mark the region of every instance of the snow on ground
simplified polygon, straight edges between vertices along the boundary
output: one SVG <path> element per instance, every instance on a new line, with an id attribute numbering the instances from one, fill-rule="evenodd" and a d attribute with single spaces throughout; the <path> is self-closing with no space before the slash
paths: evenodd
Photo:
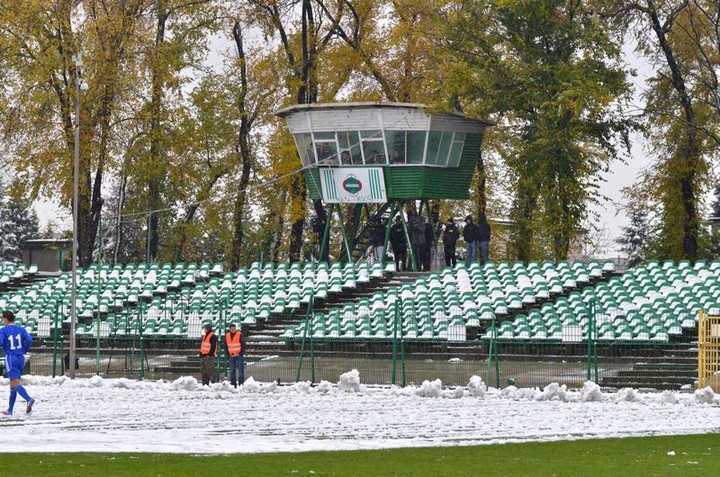
<path id="1" fill-rule="evenodd" d="M 708 388 L 691 393 L 641 393 L 631 388 L 608 394 L 590 381 L 577 391 L 553 383 L 543 389 L 516 388 L 488 389 L 479 377 L 473 376 L 466 387 L 444 388 L 439 379 L 416 387 L 375 387 L 363 385 L 358 371 L 343 374 L 337 383 L 323 381 L 315 386 L 303 382 L 288 386 L 257 382 L 250 378 L 242 388 L 234 389 L 225 382 L 202 388 L 194 377 L 182 377 L 172 382 L 93 378 L 72 380 L 62 377 L 25 376 L 26 388 L 38 401 L 31 415 L 25 416 L 23 399 L 18 398 L 14 416 L 0 419 L 2 436 L 13 435 L 2 443 L 3 452 L 148 452 L 210 454 L 394 448 L 403 447 L 471 445 L 512 442 L 720 432 L 720 396 Z M 0 379 L 0 403 L 7 402 L 8 379 Z"/>

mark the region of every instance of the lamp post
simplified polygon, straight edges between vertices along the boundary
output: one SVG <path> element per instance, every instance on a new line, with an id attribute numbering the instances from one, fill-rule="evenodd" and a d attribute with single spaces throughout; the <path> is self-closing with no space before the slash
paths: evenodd
<path id="1" fill-rule="evenodd" d="M 75 379 L 76 347 L 76 334 L 77 311 L 76 307 L 77 293 L 77 273 L 78 251 L 78 235 L 79 170 L 80 126 L 80 92 L 88 89 L 87 85 L 80 77 L 80 72 L 83 65 L 80 52 L 72 57 L 75 67 L 75 118 L 74 151 L 73 188 L 73 233 L 72 256 L 71 289 L 71 305 L 69 351 L 69 375 L 71 379 Z"/>

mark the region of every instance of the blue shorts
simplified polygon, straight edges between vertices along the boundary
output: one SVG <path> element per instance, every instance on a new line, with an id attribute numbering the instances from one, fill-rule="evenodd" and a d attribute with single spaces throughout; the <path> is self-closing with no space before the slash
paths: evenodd
<path id="1" fill-rule="evenodd" d="M 21 377 L 23 368 L 25 364 L 25 357 L 22 355 L 5 355 L 5 368 L 8 379 L 18 379 Z"/>

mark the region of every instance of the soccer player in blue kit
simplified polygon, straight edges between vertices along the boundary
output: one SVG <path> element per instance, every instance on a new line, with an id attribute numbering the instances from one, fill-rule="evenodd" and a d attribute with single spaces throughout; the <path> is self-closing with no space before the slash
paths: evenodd
<path id="1" fill-rule="evenodd" d="M 26 390 L 21 384 L 21 376 L 25 361 L 25 355 L 29 349 L 32 343 L 32 338 L 28 332 L 23 328 L 14 323 L 15 317 L 13 313 L 7 309 L 2 312 L 2 319 L 4 327 L 0 328 L 0 342 L 3 348 L 5 356 L 5 367 L 6 373 L 10 381 L 10 389 L 9 405 L 7 410 L 2 412 L 3 415 L 12 415 L 15 402 L 18 393 L 27 403 L 26 410 L 26 414 L 30 414 L 35 400 L 29 396 Z"/>

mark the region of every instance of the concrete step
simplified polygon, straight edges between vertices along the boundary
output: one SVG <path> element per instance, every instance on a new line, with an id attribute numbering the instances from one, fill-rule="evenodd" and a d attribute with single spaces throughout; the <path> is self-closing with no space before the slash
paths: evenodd
<path id="1" fill-rule="evenodd" d="M 685 386 L 694 384 L 697 377 L 645 377 L 638 379 L 631 377 L 619 377 L 605 377 L 601 379 L 600 385 L 603 387 L 616 387 L 614 388 L 631 387 L 637 389 L 645 389 L 647 388 L 661 390 L 679 390 Z"/>
<path id="2" fill-rule="evenodd" d="M 665 371 L 678 372 L 683 372 L 688 373 L 693 372 L 697 372 L 697 362 L 693 363 L 677 362 L 660 362 L 656 363 L 638 363 L 633 366 L 636 371 L 661 372 Z"/>
<path id="3" fill-rule="evenodd" d="M 665 378 L 683 378 L 697 377 L 697 369 L 691 370 L 688 372 L 684 372 L 684 370 L 670 370 L 648 369 L 643 370 L 637 369 L 631 369 L 633 370 L 618 371 L 617 377 L 640 379 L 653 378 L 657 377 L 658 378 L 664 377 Z"/>

